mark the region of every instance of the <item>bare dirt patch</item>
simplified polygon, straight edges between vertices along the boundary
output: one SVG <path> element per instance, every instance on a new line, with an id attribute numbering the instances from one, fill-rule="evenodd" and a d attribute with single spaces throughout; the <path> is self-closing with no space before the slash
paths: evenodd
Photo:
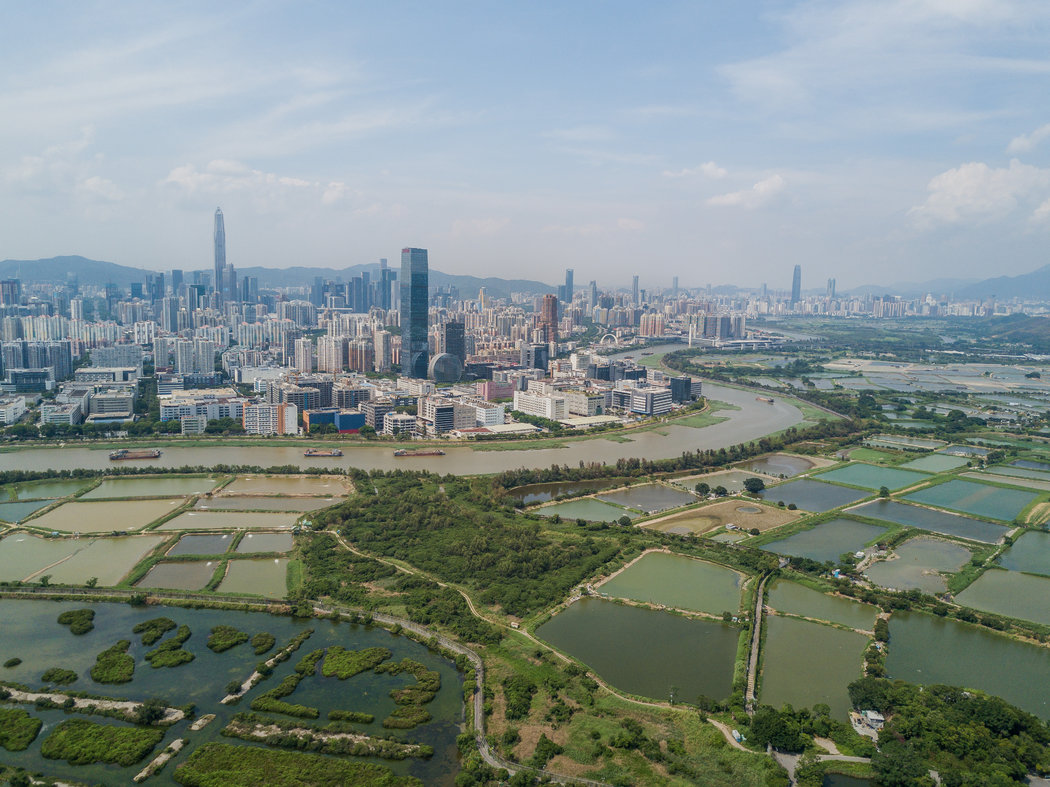
<path id="1" fill-rule="evenodd" d="M 762 532 L 794 522 L 804 513 L 769 506 L 757 501 L 741 498 L 731 498 L 647 522 L 639 525 L 664 532 L 686 533 L 688 532 L 700 534 L 723 528 L 730 523 L 744 530 L 755 528 Z"/>

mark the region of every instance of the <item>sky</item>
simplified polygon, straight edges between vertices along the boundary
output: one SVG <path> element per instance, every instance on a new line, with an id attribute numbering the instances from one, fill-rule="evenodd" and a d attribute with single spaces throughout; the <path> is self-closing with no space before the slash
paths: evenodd
<path id="1" fill-rule="evenodd" d="M 461 2 L 50 2 L 6 3 L 0 33 L 0 258 L 33 259 L 71 253 L 155 270 L 211 268 L 213 210 L 225 213 L 228 260 L 238 267 L 345 266 L 387 258 L 396 265 L 402 246 L 427 247 L 431 266 L 444 272 L 557 282 L 573 266 L 577 284 L 624 285 L 637 273 L 644 288 L 730 283 L 789 288 L 793 265 L 802 264 L 804 289 L 836 277 L 840 291 L 860 284 L 1021 274 L 1050 263 L 1050 3 L 1040 0 L 667 1 Z"/>

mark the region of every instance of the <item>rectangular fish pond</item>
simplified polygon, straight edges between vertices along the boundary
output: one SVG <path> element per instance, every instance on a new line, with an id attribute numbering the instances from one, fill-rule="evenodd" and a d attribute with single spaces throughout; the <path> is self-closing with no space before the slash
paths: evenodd
<path id="1" fill-rule="evenodd" d="M 996 543 L 1010 530 L 1003 525 L 936 510 L 889 500 L 877 500 L 852 510 L 854 514 L 917 528 L 950 536 L 989 543 Z"/>
<path id="2" fill-rule="evenodd" d="M 801 479 L 782 484 L 759 493 L 760 497 L 771 502 L 783 502 L 787 505 L 794 504 L 802 510 L 813 512 L 825 512 L 857 501 L 869 496 L 869 492 L 852 489 L 808 479 Z"/>
<path id="3" fill-rule="evenodd" d="M 1050 624 L 1050 578 L 1013 571 L 990 569 L 955 597 L 958 603 L 975 609 L 1044 624 Z"/>
<path id="4" fill-rule="evenodd" d="M 661 484 L 645 484 L 613 492 L 603 493 L 597 496 L 600 500 L 647 513 L 653 513 L 667 509 L 676 508 L 696 502 L 696 498 L 693 494 Z"/>
<path id="5" fill-rule="evenodd" d="M 793 614 L 840 624 L 856 629 L 867 631 L 872 629 L 878 609 L 873 606 L 848 599 L 842 596 L 828 595 L 795 582 L 779 579 L 769 587 L 766 605 L 782 613 Z"/>
<path id="6" fill-rule="evenodd" d="M 538 637 L 585 664 L 613 686 L 628 693 L 666 701 L 674 689 L 682 701 L 693 702 L 700 695 L 722 700 L 729 697 L 740 630 L 721 622 L 691 619 L 668 612 L 630 606 L 596 598 L 582 598 L 543 624 L 536 632 Z"/>
<path id="7" fill-rule="evenodd" d="M 904 497 L 915 502 L 1007 522 L 1013 521 L 1029 504 L 1039 497 L 1037 493 L 954 479 L 945 483 L 909 494 Z"/>
<path id="8" fill-rule="evenodd" d="M 681 555 L 650 551 L 597 588 L 598 592 L 611 596 L 719 615 L 726 611 L 736 614 L 739 610 L 741 601 L 741 590 L 745 576 L 728 568 Z"/>
<path id="9" fill-rule="evenodd" d="M 836 564 L 842 554 L 855 552 L 863 549 L 867 544 L 877 541 L 887 533 L 886 528 L 866 523 L 844 519 L 834 519 L 807 530 L 801 531 L 785 538 L 765 544 L 761 549 L 779 554 L 807 558 L 820 562 L 830 561 Z"/>
<path id="10" fill-rule="evenodd" d="M 929 479 L 929 476 L 919 472 L 855 462 L 840 468 L 819 474 L 816 478 L 822 481 L 827 481 L 851 485 L 873 490 L 878 490 L 884 485 L 892 491 L 915 485 Z"/>

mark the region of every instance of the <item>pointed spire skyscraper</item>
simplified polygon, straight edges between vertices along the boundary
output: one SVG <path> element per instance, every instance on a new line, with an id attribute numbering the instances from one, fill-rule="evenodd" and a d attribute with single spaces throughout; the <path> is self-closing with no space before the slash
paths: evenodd
<path id="1" fill-rule="evenodd" d="M 221 295 L 223 291 L 223 279 L 226 262 L 225 234 L 223 212 L 217 207 L 214 219 L 214 273 L 213 286 L 215 291 Z"/>

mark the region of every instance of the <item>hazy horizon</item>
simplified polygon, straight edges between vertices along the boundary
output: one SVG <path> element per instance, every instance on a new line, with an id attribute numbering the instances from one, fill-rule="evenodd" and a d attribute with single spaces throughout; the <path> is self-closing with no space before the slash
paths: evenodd
<path id="1" fill-rule="evenodd" d="M 1033 2 L 911 0 L 877 1 L 699 4 L 684 2 L 493 6 L 481 3 L 314 4 L 259 2 L 229 8 L 193 3 L 32 4 L 8 8 L 0 99 L 0 210 L 6 219 L 0 258 L 31 259 L 70 254 L 155 270 L 211 268 L 211 217 L 218 204 L 226 215 L 228 258 L 235 266 L 343 268 L 387 257 L 395 268 L 403 245 L 429 248 L 432 266 L 446 273 L 559 282 L 567 266 L 584 281 L 627 282 L 637 272 L 644 287 L 734 284 L 788 288 L 793 265 L 802 264 L 806 290 L 833 276 L 842 290 L 866 284 L 1022 274 L 1044 266 L 1050 231 L 1050 114 L 1046 110 L 1050 6 Z"/>

